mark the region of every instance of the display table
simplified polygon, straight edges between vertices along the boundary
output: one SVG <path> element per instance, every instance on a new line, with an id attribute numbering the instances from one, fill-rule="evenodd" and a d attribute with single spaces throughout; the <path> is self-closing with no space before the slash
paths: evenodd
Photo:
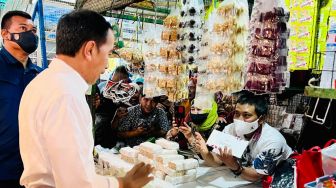
<path id="1" fill-rule="evenodd" d="M 166 188 L 177 187 L 190 188 L 213 187 L 224 187 L 222 188 L 231 187 L 240 187 L 253 188 L 262 187 L 260 183 L 251 183 L 240 178 L 239 177 L 235 178 L 231 171 L 225 167 L 209 167 L 204 164 L 204 161 L 200 161 L 200 165 L 197 169 L 197 177 L 196 181 L 182 184 L 174 185 L 168 182 L 162 180 L 158 178 L 154 178 L 154 180 L 145 187 Z M 119 155 L 106 152 L 99 152 L 99 158 L 104 161 L 106 161 L 112 166 L 117 165 L 122 166 L 125 172 L 129 171 L 133 166 L 133 164 L 128 163 L 120 159 Z"/>

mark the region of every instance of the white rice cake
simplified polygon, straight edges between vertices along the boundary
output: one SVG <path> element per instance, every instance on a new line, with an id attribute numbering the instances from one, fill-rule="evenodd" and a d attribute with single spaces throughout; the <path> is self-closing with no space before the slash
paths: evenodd
<path id="1" fill-rule="evenodd" d="M 176 142 L 170 141 L 162 138 L 155 141 L 156 144 L 161 146 L 162 148 L 167 149 L 174 150 L 178 150 L 179 148 L 179 144 Z"/>
<path id="2" fill-rule="evenodd" d="M 139 151 L 137 151 L 137 150 L 130 147 L 125 147 L 120 149 L 120 153 L 125 156 L 132 158 L 137 158 Z"/>
<path id="3" fill-rule="evenodd" d="M 139 148 L 140 150 L 140 146 L 135 146 L 132 148 L 138 151 L 140 151 Z"/>
<path id="4" fill-rule="evenodd" d="M 172 177 L 168 175 L 167 177 L 166 175 L 165 181 L 169 182 L 175 185 L 178 184 L 179 184 L 195 181 L 196 179 L 196 175 L 188 175 L 176 177 Z"/>
<path id="5" fill-rule="evenodd" d="M 137 164 L 138 162 L 138 158 L 136 157 L 137 158 L 127 156 L 123 154 L 121 154 L 121 159 L 129 163 L 133 164 Z"/>
<path id="6" fill-rule="evenodd" d="M 149 152 L 147 152 L 149 151 L 141 147 L 139 149 L 139 154 L 140 154 L 150 159 L 155 159 L 154 156 L 156 154 Z"/>
<path id="7" fill-rule="evenodd" d="M 185 159 L 187 160 L 182 160 L 172 161 L 168 162 L 168 167 L 174 170 L 178 171 L 185 170 L 194 169 L 198 167 L 198 161 L 195 159 Z"/>
<path id="8" fill-rule="evenodd" d="M 154 176 L 157 178 L 162 179 L 160 180 L 165 180 L 165 178 L 167 175 L 167 174 L 159 170 L 157 170 L 154 172 Z"/>
<path id="9" fill-rule="evenodd" d="M 156 156 L 156 162 L 163 164 L 168 164 L 168 162 L 178 160 L 183 160 L 184 158 L 184 156 L 175 154 L 176 155 L 161 155 L 163 154 Z"/>
<path id="10" fill-rule="evenodd" d="M 162 152 L 163 150 L 161 146 L 159 145 L 148 142 L 145 142 L 140 144 L 140 149 L 142 149 L 150 153 L 157 154 L 163 153 Z"/>
<path id="11" fill-rule="evenodd" d="M 141 154 L 139 154 L 138 157 L 138 161 L 144 162 L 146 164 L 154 165 L 154 160 L 150 159 L 145 156 Z"/>
<path id="12" fill-rule="evenodd" d="M 177 155 L 178 154 L 177 150 L 165 149 L 164 148 L 161 154 L 162 155 Z"/>
<path id="13" fill-rule="evenodd" d="M 126 172 L 127 173 L 125 169 L 126 168 L 123 168 L 120 164 L 120 166 L 113 164 L 111 164 L 109 171 L 110 169 L 110 176 L 121 177 L 125 176 Z"/>
<path id="14" fill-rule="evenodd" d="M 170 168 L 167 165 L 157 164 L 156 167 L 157 170 L 159 170 L 172 177 L 183 176 L 187 174 L 187 173 L 191 175 L 194 174 L 196 174 L 196 169 L 189 170 L 187 171 L 188 170 L 177 171 Z"/>

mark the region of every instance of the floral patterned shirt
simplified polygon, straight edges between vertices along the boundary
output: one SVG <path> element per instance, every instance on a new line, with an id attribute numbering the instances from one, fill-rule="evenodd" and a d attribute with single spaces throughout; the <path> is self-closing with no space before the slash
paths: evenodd
<path id="1" fill-rule="evenodd" d="M 137 129 L 138 127 L 142 127 L 146 129 L 150 129 L 152 126 L 156 126 L 157 128 L 166 132 L 170 129 L 166 113 L 160 108 L 155 108 L 150 114 L 146 115 L 143 114 L 140 105 L 138 105 L 128 108 L 128 114 L 121 121 L 118 127 L 118 131 L 120 132 L 127 131 L 131 131 Z M 125 139 L 124 141 L 126 145 L 134 146 L 146 141 L 147 140 L 151 137 L 154 137 L 151 135 L 146 135 L 148 136 L 143 136 Z"/>
<path id="2" fill-rule="evenodd" d="M 255 169 L 259 174 L 266 175 L 272 175 L 274 172 L 277 165 L 280 162 L 287 159 L 292 153 L 292 149 L 286 144 L 286 141 L 279 131 L 265 123 L 261 129 L 257 130 L 249 142 L 248 146 L 245 151 L 241 159 L 242 165 L 247 167 L 251 167 Z M 235 130 L 235 124 L 231 124 L 224 128 L 224 132 L 232 135 L 237 137 Z"/>

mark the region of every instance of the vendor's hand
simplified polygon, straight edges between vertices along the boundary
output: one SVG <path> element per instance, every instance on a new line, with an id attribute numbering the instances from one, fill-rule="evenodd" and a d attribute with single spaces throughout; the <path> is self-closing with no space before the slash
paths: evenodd
<path id="1" fill-rule="evenodd" d="M 168 136 L 172 137 L 176 137 L 179 131 L 178 125 L 176 124 L 175 119 L 174 117 L 172 124 L 172 129 L 170 129 L 169 133 L 170 135 Z"/>
<path id="2" fill-rule="evenodd" d="M 125 188 L 140 188 L 144 186 L 153 179 L 153 177 L 149 177 L 149 174 L 153 171 L 153 167 L 150 166 L 143 163 L 140 163 L 136 165 L 126 174 L 126 176 L 122 178 L 119 178 L 120 186 L 118 187 Z"/>
<path id="3" fill-rule="evenodd" d="M 227 147 L 222 148 L 224 149 L 220 148 L 219 150 L 220 152 L 219 157 L 224 164 L 229 168 L 232 170 L 236 170 L 240 167 L 238 163 L 236 158 L 232 155 L 232 150 Z"/>
<path id="4" fill-rule="evenodd" d="M 184 122 L 183 126 L 181 126 L 179 127 L 179 131 L 183 133 L 185 137 L 185 138 L 189 140 L 192 136 L 192 130 L 190 126 L 188 126 L 188 124 Z"/>
<path id="5" fill-rule="evenodd" d="M 139 135 L 143 135 L 147 133 L 147 130 L 143 127 L 139 127 L 135 129 L 136 134 Z"/>
<path id="6" fill-rule="evenodd" d="M 195 135 L 195 144 L 197 152 L 202 153 L 200 154 L 205 154 L 209 152 L 207 148 L 205 140 L 203 138 L 200 133 L 196 132 Z"/>
<path id="7" fill-rule="evenodd" d="M 128 113 L 127 108 L 125 107 L 119 107 L 116 112 L 116 118 L 120 119 L 119 120 L 125 117 Z"/>
<path id="8" fill-rule="evenodd" d="M 222 117 L 218 117 L 217 119 L 217 123 L 222 123 L 227 124 L 227 123 L 226 119 Z"/>

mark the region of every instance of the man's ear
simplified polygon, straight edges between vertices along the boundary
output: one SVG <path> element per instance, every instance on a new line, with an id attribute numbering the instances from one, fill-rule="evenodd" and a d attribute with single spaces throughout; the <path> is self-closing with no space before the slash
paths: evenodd
<path id="1" fill-rule="evenodd" d="M 10 40 L 10 36 L 8 30 L 4 29 L 1 30 L 1 35 L 4 41 L 5 40 Z"/>
<path id="2" fill-rule="evenodd" d="M 266 115 L 262 115 L 259 117 L 259 121 L 258 121 L 260 125 L 264 124 L 265 123 Z"/>
<path id="3" fill-rule="evenodd" d="M 94 53 L 93 55 L 93 52 L 96 46 L 96 43 L 93 41 L 89 41 L 85 43 L 84 43 L 82 47 L 82 50 L 84 51 L 82 51 L 84 58 L 88 60 L 88 61 L 92 61 Z"/>

